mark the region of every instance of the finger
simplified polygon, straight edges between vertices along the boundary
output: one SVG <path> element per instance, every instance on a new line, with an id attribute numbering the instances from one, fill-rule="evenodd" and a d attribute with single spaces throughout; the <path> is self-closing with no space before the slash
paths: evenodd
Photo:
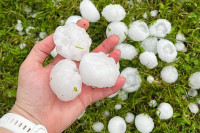
<path id="1" fill-rule="evenodd" d="M 89 27 L 89 21 L 86 19 L 82 19 L 78 21 L 77 24 L 79 26 L 82 28 L 84 28 L 86 31 Z"/>
<path id="2" fill-rule="evenodd" d="M 116 35 L 112 35 L 110 36 L 105 40 L 96 48 L 91 52 L 103 52 L 107 54 L 108 53 L 119 43 L 119 37 Z"/>
<path id="3" fill-rule="evenodd" d="M 117 64 L 119 62 L 121 53 L 120 50 L 116 49 L 114 49 L 109 55 L 109 57 L 112 57 L 115 61 Z"/>

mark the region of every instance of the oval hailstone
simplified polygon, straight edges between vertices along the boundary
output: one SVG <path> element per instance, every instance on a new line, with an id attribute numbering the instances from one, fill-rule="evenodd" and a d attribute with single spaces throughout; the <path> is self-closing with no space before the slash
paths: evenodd
<path id="1" fill-rule="evenodd" d="M 123 69 L 120 75 L 121 76 L 126 78 L 126 81 L 123 87 L 121 88 L 124 90 L 128 92 L 133 92 L 139 89 L 141 82 L 142 81 L 138 71 L 136 68 L 127 67 L 126 69 L 125 67 L 124 71 Z"/>
<path id="2" fill-rule="evenodd" d="M 191 89 L 188 91 L 188 95 L 192 97 L 196 97 L 198 94 L 197 90 L 193 89 Z"/>
<path id="3" fill-rule="evenodd" d="M 97 22 L 100 18 L 100 14 L 99 12 L 93 3 L 89 0 L 83 0 L 80 4 L 80 12 L 82 16 L 82 17 L 87 19 L 91 22 Z"/>
<path id="4" fill-rule="evenodd" d="M 133 121 L 135 117 L 133 113 L 128 112 L 126 115 L 125 120 L 128 124 L 129 123 L 133 122 Z"/>
<path id="5" fill-rule="evenodd" d="M 152 131 L 154 127 L 154 123 L 153 120 L 149 115 L 145 114 L 140 114 L 136 116 L 135 121 L 135 125 L 138 131 L 142 132 L 143 133 L 148 133 Z"/>
<path id="6" fill-rule="evenodd" d="M 156 112 L 160 119 L 166 120 L 167 119 L 171 118 L 173 115 L 173 110 L 172 106 L 168 103 L 162 103 L 158 106 L 157 110 L 158 108 L 157 112 Z"/>
<path id="7" fill-rule="evenodd" d="M 129 27 L 128 34 L 129 38 L 133 40 L 134 41 L 142 41 L 146 39 L 149 35 L 149 29 L 146 23 L 140 20 L 137 20 L 130 24 L 130 29 Z"/>
<path id="8" fill-rule="evenodd" d="M 200 72 L 196 72 L 194 73 L 190 76 L 189 81 L 190 84 L 189 85 L 194 89 L 200 89 Z"/>
<path id="9" fill-rule="evenodd" d="M 158 10 L 154 10 L 150 12 L 151 16 L 153 17 L 157 16 L 158 12 Z"/>
<path id="10" fill-rule="evenodd" d="M 174 83 L 178 78 L 178 72 L 176 68 L 170 65 L 171 66 L 165 66 L 161 71 L 161 76 L 162 80 L 163 80 L 167 83 Z"/>
<path id="11" fill-rule="evenodd" d="M 117 106 L 116 104 L 114 108 L 116 109 L 114 110 L 119 110 L 123 107 L 122 106 L 121 104 L 117 104 Z"/>
<path id="12" fill-rule="evenodd" d="M 126 38 L 126 34 L 128 33 L 128 29 L 125 23 L 121 22 L 114 22 L 110 23 L 107 27 L 106 32 L 106 36 L 108 37 L 112 35 L 118 35 L 120 39 L 119 42 L 120 43 L 122 43 Z"/>
<path id="13" fill-rule="evenodd" d="M 66 59 L 64 59 L 57 63 L 53 68 L 50 74 L 50 86 L 52 90 L 60 100 L 64 101 L 68 101 L 72 100 L 78 96 L 81 92 L 82 86 L 82 82 L 81 77 L 79 73 L 78 69 L 76 65 L 73 61 Z"/>
<path id="14" fill-rule="evenodd" d="M 138 53 L 136 49 L 133 45 L 122 43 L 120 44 L 118 44 L 115 48 L 115 49 L 119 49 L 121 52 L 121 57 L 119 58 L 123 59 L 125 59 L 132 60 L 136 55 L 137 57 Z"/>
<path id="15" fill-rule="evenodd" d="M 150 76 L 149 77 L 148 75 L 147 80 L 149 83 L 153 83 L 154 81 L 154 77 Z"/>
<path id="16" fill-rule="evenodd" d="M 156 107 L 157 105 L 157 101 L 156 100 L 152 100 L 149 102 L 149 106 L 152 107 Z"/>
<path id="17" fill-rule="evenodd" d="M 110 22 L 115 22 L 120 21 L 124 19 L 126 15 L 126 13 L 124 9 L 121 5 L 117 4 L 110 4 L 108 5 L 104 8 L 102 12 L 102 16 L 104 16 L 107 21 Z"/>
<path id="18" fill-rule="evenodd" d="M 97 122 L 93 124 L 92 127 L 95 132 L 101 132 L 104 128 L 104 124 L 101 122 Z"/>
<path id="19" fill-rule="evenodd" d="M 175 45 L 175 47 L 177 51 L 184 51 L 185 49 L 185 45 L 181 42 L 177 42 Z"/>
<path id="20" fill-rule="evenodd" d="M 176 49 L 173 43 L 167 40 L 163 39 L 162 38 L 159 42 L 158 40 L 157 49 L 159 57 L 162 61 L 164 61 L 168 63 L 172 62 L 176 59 L 177 53 Z"/>
<path id="21" fill-rule="evenodd" d="M 55 32 L 53 37 L 54 41 L 54 42 L 56 46 L 57 53 L 66 58 L 72 60 L 80 61 L 83 56 L 88 53 L 89 53 L 89 49 L 91 45 L 92 42 L 91 39 L 84 29 L 78 26 L 74 23 L 70 23 L 64 26 L 58 26 Z"/>
<path id="22" fill-rule="evenodd" d="M 126 124 L 123 118 L 118 116 L 116 116 L 111 119 L 110 120 L 108 124 L 108 129 L 110 133 L 125 133 L 126 129 Z"/>
<path id="23" fill-rule="evenodd" d="M 158 37 L 164 37 L 171 32 L 171 24 L 168 20 L 164 19 L 158 19 L 155 23 L 150 26 L 150 35 Z"/>
<path id="24" fill-rule="evenodd" d="M 195 114 L 199 112 L 199 109 L 197 105 L 193 103 L 190 103 L 188 106 L 190 111 Z"/>
<path id="25" fill-rule="evenodd" d="M 142 52 L 144 53 L 140 54 L 139 59 L 141 64 L 145 65 L 147 68 L 151 69 L 155 68 L 158 64 L 157 58 L 155 54 L 152 52 Z"/>
<path id="26" fill-rule="evenodd" d="M 143 14 L 143 18 L 146 19 L 147 19 L 148 16 L 146 12 Z"/>
<path id="27" fill-rule="evenodd" d="M 145 51 L 152 52 L 155 54 L 157 54 L 157 47 L 158 39 L 155 37 L 150 37 L 146 38 L 143 42 L 142 40 L 141 47 L 143 47 Z"/>
<path id="28" fill-rule="evenodd" d="M 77 23 L 79 20 L 84 19 L 82 17 L 77 15 L 72 15 L 74 16 L 71 16 L 66 20 L 65 25 L 71 23 Z"/>
<path id="29" fill-rule="evenodd" d="M 84 83 L 87 85 L 96 87 L 101 88 L 106 87 L 110 87 L 114 86 L 118 78 L 120 73 L 118 67 L 113 58 L 107 57 L 107 55 L 102 52 L 98 52 L 100 53 L 89 53 L 84 56 L 83 57 L 80 63 L 79 70 L 80 70 L 80 74 L 82 78 L 83 83 Z"/>

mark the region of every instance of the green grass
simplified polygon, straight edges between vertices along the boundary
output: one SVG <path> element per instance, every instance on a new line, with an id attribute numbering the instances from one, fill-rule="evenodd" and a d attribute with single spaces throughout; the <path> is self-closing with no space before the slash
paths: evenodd
<path id="1" fill-rule="evenodd" d="M 125 0 L 92 0 L 100 12 L 106 5 L 111 3 L 113 4 L 117 3 L 122 5 L 126 9 L 127 15 L 123 21 L 128 25 L 132 22 L 132 18 L 138 20 L 142 19 L 149 25 L 159 18 L 164 18 L 170 21 L 172 25 L 172 32 L 165 37 L 175 39 L 177 33 L 180 31 L 186 36 L 187 41 L 196 43 L 185 43 L 188 49 L 187 53 L 178 52 L 178 60 L 170 64 L 177 68 L 179 73 L 179 77 L 176 83 L 172 84 L 167 84 L 162 81 L 160 77 L 160 72 L 162 68 L 168 64 L 159 60 L 159 65 L 154 70 L 149 70 L 139 63 L 138 56 L 131 61 L 125 60 L 120 60 L 121 70 L 127 67 L 133 67 L 138 68 L 143 81 L 140 89 L 136 92 L 129 94 L 129 98 L 125 101 L 121 101 L 116 97 L 112 99 L 104 99 L 100 101 L 101 106 L 90 105 L 87 109 L 85 115 L 79 120 L 78 120 L 65 131 L 67 133 L 77 133 L 82 132 L 93 133 L 92 124 L 97 121 L 104 122 L 105 127 L 103 132 L 108 132 L 107 127 L 110 118 L 117 115 L 123 117 L 125 116 L 127 112 L 131 112 L 136 115 L 142 113 L 147 113 L 153 118 L 155 125 L 153 132 L 169 132 L 173 133 L 180 132 L 200 132 L 200 113 L 192 114 L 188 109 L 189 102 L 196 102 L 195 98 L 188 97 L 187 92 L 190 88 L 188 85 L 188 79 L 191 74 L 200 70 L 200 0 L 145 0 L 141 3 L 138 3 L 134 0 L 134 6 L 128 5 Z M 66 20 L 72 14 L 80 15 L 79 8 L 80 0 L 61 0 L 55 4 L 50 0 L 41 1 L 39 0 L 0 0 L 0 116 L 8 112 L 14 103 L 16 95 L 18 71 L 20 65 L 26 57 L 33 46 L 36 38 L 42 30 L 49 34 L 53 33 L 56 27 L 60 25 L 60 20 L 62 19 Z M 105 31 L 108 23 L 102 16 L 100 21 L 96 23 L 91 23 L 88 32 L 93 41 L 91 49 L 93 49 L 101 43 L 106 38 Z M 159 120 L 155 113 L 156 109 L 151 108 L 147 105 L 151 99 L 156 99 L 158 103 L 167 102 L 171 104 L 174 110 L 174 115 L 171 119 L 164 121 Z M 36 37 L 24 35 L 20 36 L 15 28 L 18 19 L 22 20 L 22 24 L 24 29 L 29 26 L 32 26 L 36 28 L 33 32 L 36 36 Z M 145 21 L 142 16 L 145 11 L 149 15 L 150 11 L 155 9 L 159 10 L 159 14 L 155 17 L 149 17 Z M 31 17 L 32 13 L 28 15 L 24 10 L 25 6 L 30 7 L 37 13 L 37 17 L 35 19 Z M 135 127 L 134 122 L 127 125 L 127 133 L 138 132 Z M 135 45 L 139 53 L 143 51 L 140 47 L 140 42 L 134 42 L 128 39 L 124 42 Z M 158 83 L 150 84 L 146 81 L 148 75 L 152 75 Z M 122 109 L 118 111 L 114 111 L 114 106 L 119 103 L 122 104 Z M 20 43 L 26 43 L 27 47 L 22 50 L 18 47 Z M 109 110 L 110 116 L 107 118 L 102 115 L 105 110 Z M 44 64 L 47 64 L 54 59 L 50 56 L 46 60 Z M 187 99 L 183 100 L 182 96 L 187 95 Z M 172 42 L 176 43 L 173 39 Z"/>

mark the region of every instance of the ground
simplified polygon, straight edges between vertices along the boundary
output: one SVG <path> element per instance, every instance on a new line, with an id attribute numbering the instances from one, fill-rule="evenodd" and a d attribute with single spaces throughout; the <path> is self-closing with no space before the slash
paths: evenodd
<path id="1" fill-rule="evenodd" d="M 143 81 L 140 89 L 136 92 L 129 94 L 129 98 L 125 101 L 121 101 L 116 97 L 112 99 L 105 99 L 100 101 L 100 105 L 98 108 L 95 104 L 88 106 L 84 116 L 65 131 L 66 133 L 93 132 L 92 128 L 92 124 L 97 121 L 103 122 L 105 127 L 103 132 L 108 132 L 107 125 L 109 121 L 112 117 L 117 115 L 125 118 L 126 112 L 131 112 L 136 115 L 142 113 L 147 113 L 153 118 L 155 125 L 153 132 L 170 132 L 174 133 L 179 132 L 200 132 L 200 112 L 195 115 L 190 112 L 187 105 L 191 102 L 196 102 L 196 98 L 192 98 L 187 95 L 187 92 L 190 88 L 188 84 L 188 79 L 191 74 L 200 70 L 200 17 L 200 0 L 144 0 L 140 3 L 135 0 L 133 1 L 134 5 L 127 4 L 127 0 L 100 0 L 98 1 L 92 0 L 100 12 L 102 11 L 107 4 L 120 4 L 125 8 L 127 15 L 123 21 L 128 25 L 133 21 L 133 17 L 136 20 L 142 20 L 149 24 L 153 23 L 157 18 L 164 18 L 170 21 L 172 25 L 172 32 L 165 37 L 175 43 L 176 34 L 180 31 L 185 35 L 188 42 L 185 43 L 188 49 L 187 53 L 178 52 L 178 60 L 170 64 L 176 67 L 179 73 L 179 77 L 176 83 L 171 84 L 167 84 L 162 81 L 160 77 L 160 70 L 168 64 L 159 60 L 159 65 L 151 71 L 139 63 L 138 56 L 131 61 L 125 60 L 120 60 L 121 70 L 126 67 L 131 67 L 138 68 Z M 80 0 L 62 0 L 55 2 L 51 2 L 54 0 L 47 0 L 43 1 L 37 0 L 31 1 L 33 0 L 0 0 L 0 116 L 8 112 L 14 103 L 16 95 L 18 72 L 20 65 L 26 57 L 35 43 L 35 39 L 38 37 L 40 32 L 46 32 L 50 34 L 54 32 L 57 26 L 61 25 L 60 20 L 65 20 L 71 15 L 80 15 L 79 8 Z M 91 23 L 88 32 L 93 41 L 92 49 L 99 45 L 106 37 L 105 33 L 108 23 L 102 16 L 100 21 L 96 23 Z M 174 110 L 173 118 L 165 121 L 159 120 L 155 113 L 156 109 L 154 108 L 150 108 L 148 104 L 151 99 L 156 99 L 158 103 L 167 102 L 171 104 Z M 17 20 L 21 20 L 24 30 L 23 29 L 24 35 L 19 35 L 16 29 Z M 128 39 L 125 42 L 135 46 L 140 54 L 144 50 L 140 48 L 140 42 L 134 42 Z M 138 132 L 135 127 L 134 122 L 127 124 L 127 133 L 134 132 Z M 152 75 L 158 83 L 150 84 L 146 81 L 148 75 Z M 32 26 L 36 29 L 31 31 L 34 35 L 27 36 L 25 30 L 28 26 Z M 150 17 L 150 11 L 155 9 L 159 10 L 159 14 L 155 17 Z M 122 104 L 122 109 L 118 111 L 115 111 L 114 106 L 117 104 Z M 105 110 L 109 110 L 110 116 L 106 118 L 102 115 Z M 44 66 L 54 59 L 49 55 L 44 64 Z M 25 7 L 32 7 L 32 12 L 28 14 L 25 11 Z M 21 50 L 19 47 L 20 43 L 26 43 L 27 46 Z M 143 19 L 143 13 L 147 12 L 149 18 Z M 36 17 L 32 18 L 33 13 L 37 13 Z M 185 95 L 186 99 L 181 98 Z"/>

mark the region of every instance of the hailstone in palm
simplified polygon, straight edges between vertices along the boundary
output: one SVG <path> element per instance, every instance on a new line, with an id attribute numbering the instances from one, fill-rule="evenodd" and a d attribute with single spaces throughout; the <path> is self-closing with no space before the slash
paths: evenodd
<path id="1" fill-rule="evenodd" d="M 194 89 L 200 89 L 200 72 L 196 72 L 192 74 L 189 79 L 189 85 Z"/>
<path id="2" fill-rule="evenodd" d="M 95 122 L 92 126 L 93 130 L 96 132 L 101 132 L 104 128 L 104 124 L 101 122 Z"/>
<path id="3" fill-rule="evenodd" d="M 56 47 L 50 52 L 52 53 L 50 53 L 53 58 L 55 58 L 57 55 Z"/>
<path id="4" fill-rule="evenodd" d="M 141 64 L 145 65 L 147 68 L 151 69 L 155 68 L 158 64 L 157 58 L 155 54 L 152 52 L 142 52 L 144 53 L 140 54 L 139 59 Z"/>
<path id="5" fill-rule="evenodd" d="M 126 114 L 125 121 L 128 123 L 134 122 L 133 121 L 135 117 L 133 113 L 129 112 Z"/>
<path id="6" fill-rule="evenodd" d="M 126 125 L 125 121 L 122 117 L 118 116 L 116 116 L 111 119 L 110 120 L 108 124 L 108 129 L 110 133 L 125 133 L 126 129 Z"/>
<path id="7" fill-rule="evenodd" d="M 155 54 L 157 54 L 157 47 L 158 39 L 155 37 L 150 37 L 146 38 L 143 42 L 142 40 L 141 47 L 143 47 L 145 51 L 152 52 Z"/>
<path id="8" fill-rule="evenodd" d="M 196 104 L 192 103 L 191 102 L 188 106 L 190 111 L 195 114 L 199 112 L 199 108 Z"/>
<path id="9" fill-rule="evenodd" d="M 171 66 L 165 66 L 161 71 L 161 76 L 162 80 L 163 80 L 167 83 L 174 83 L 178 78 L 178 72 L 176 68 L 170 65 Z"/>
<path id="10" fill-rule="evenodd" d="M 160 119 L 165 120 L 166 120 L 172 117 L 173 115 L 173 110 L 172 106 L 168 103 L 162 103 L 158 106 L 157 110 L 158 108 L 157 112 L 156 112 Z"/>
<path id="11" fill-rule="evenodd" d="M 66 20 L 65 25 L 69 23 L 76 23 L 80 20 L 83 19 L 82 17 L 78 15 L 73 15 L 75 16 L 71 16 Z"/>
<path id="12" fill-rule="evenodd" d="M 53 68 L 50 74 L 50 86 L 52 90 L 60 100 L 65 101 L 69 101 L 75 99 L 81 92 L 82 86 L 82 82 L 81 77 L 79 73 L 79 71 L 76 65 L 73 61 L 66 59 L 64 59 L 57 63 Z"/>

